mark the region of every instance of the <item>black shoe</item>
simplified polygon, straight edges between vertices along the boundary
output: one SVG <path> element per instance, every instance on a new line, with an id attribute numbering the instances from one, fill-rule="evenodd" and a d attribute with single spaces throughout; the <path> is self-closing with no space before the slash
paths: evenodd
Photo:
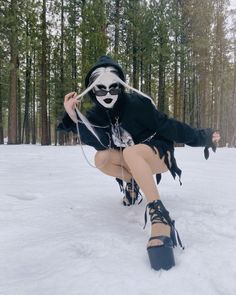
<path id="1" fill-rule="evenodd" d="M 125 195 L 123 198 L 123 205 L 126 206 L 130 206 L 136 204 L 134 203 L 139 204 L 142 202 L 143 198 L 138 185 L 135 181 L 133 178 L 130 182 L 127 183 L 124 191 Z"/>
<path id="2" fill-rule="evenodd" d="M 152 224 L 160 223 L 165 224 L 170 226 L 170 237 L 166 236 L 155 236 L 150 238 L 149 241 L 154 240 L 159 240 L 163 243 L 160 245 L 152 246 L 148 246 L 147 249 L 151 266 L 153 269 L 158 270 L 163 269 L 167 270 L 173 267 L 175 264 L 173 249 L 177 244 L 177 240 L 180 246 L 184 249 L 184 248 L 178 234 L 177 230 L 175 229 L 174 220 L 171 219 L 168 212 L 160 200 L 157 200 L 152 202 L 147 205 L 146 209 L 149 208 L 150 220 Z M 147 221 L 147 209 L 145 212 L 145 228 Z M 177 239 L 176 238 L 177 235 Z"/>

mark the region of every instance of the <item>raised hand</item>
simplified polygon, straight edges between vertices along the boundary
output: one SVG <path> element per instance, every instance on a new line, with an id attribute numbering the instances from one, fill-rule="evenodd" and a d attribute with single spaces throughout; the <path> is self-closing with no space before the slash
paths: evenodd
<path id="1" fill-rule="evenodd" d="M 71 92 L 66 95 L 65 94 L 64 101 L 64 106 L 66 111 L 72 120 L 76 123 L 78 122 L 78 120 L 75 111 L 76 103 L 77 105 L 78 101 L 77 98 L 76 100 L 77 94 L 76 92 Z"/>
<path id="2" fill-rule="evenodd" d="M 220 135 L 221 134 L 217 131 L 213 133 L 212 136 L 212 142 L 215 144 L 217 144 L 221 138 Z"/>

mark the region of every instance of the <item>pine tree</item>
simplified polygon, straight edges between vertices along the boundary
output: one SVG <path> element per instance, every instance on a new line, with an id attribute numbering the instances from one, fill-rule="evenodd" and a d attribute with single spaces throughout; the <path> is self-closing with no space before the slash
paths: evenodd
<path id="1" fill-rule="evenodd" d="M 46 12 L 46 0 L 43 0 L 42 6 L 41 21 L 41 59 L 40 57 L 41 69 L 40 93 L 41 113 L 41 144 L 44 145 L 48 145 L 50 141 L 49 136 L 48 121 L 47 102 L 48 104 L 47 97 L 47 45 L 48 47 L 47 40 L 47 33 Z"/>
<path id="2" fill-rule="evenodd" d="M 0 55 L 0 144 L 3 144 L 4 143 L 4 139 L 3 124 L 3 96 L 2 85 L 3 87 L 2 82 L 3 84 L 2 77 L 2 62 L 1 53 Z"/>
<path id="3" fill-rule="evenodd" d="M 10 89 L 9 104 L 8 127 L 8 144 L 17 144 L 17 93 L 18 89 L 17 85 L 18 77 L 18 40 L 18 27 L 17 16 L 18 8 L 16 0 L 11 0 L 10 4 L 9 15 L 8 14 L 9 20 L 10 34 L 9 38 L 10 52 Z"/>
<path id="4" fill-rule="evenodd" d="M 81 16 L 82 20 L 79 29 L 81 41 L 81 55 L 82 53 L 81 62 L 81 86 L 83 86 L 84 80 L 86 75 L 92 64 L 94 64 L 99 56 L 106 54 L 107 50 L 107 25 L 105 11 L 105 0 L 92 0 L 90 1 L 82 1 Z M 82 110 L 86 110 L 90 106 L 90 102 L 84 101 L 81 106 Z"/>

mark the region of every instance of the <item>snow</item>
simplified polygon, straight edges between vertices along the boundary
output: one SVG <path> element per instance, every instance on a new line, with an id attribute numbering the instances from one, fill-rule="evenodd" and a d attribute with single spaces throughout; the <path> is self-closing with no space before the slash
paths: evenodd
<path id="1" fill-rule="evenodd" d="M 176 225 L 186 249 L 175 249 L 176 266 L 170 270 L 156 272 L 150 268 L 145 246 L 149 236 L 150 225 L 143 231 L 144 219 L 145 201 L 138 206 L 126 207 L 120 205 L 122 196 L 115 181 L 89 166 L 84 159 L 79 146 L 63 146 L 1 145 L 0 150 L 0 295 L 102 295 L 106 294 L 119 295 L 179 294 L 184 295 L 236 295 L 236 289 L 236 184 L 235 180 L 236 160 L 236 149 L 224 148 L 218 149 L 216 154 L 211 153 L 210 158 L 206 161 L 203 156 L 203 148 L 176 148 L 176 156 L 178 164 L 183 171 L 182 181 L 184 186 L 179 186 L 178 180 L 174 181 L 169 173 L 165 173 L 159 188 L 164 203 L 176 221 Z M 95 152 L 92 148 L 85 147 L 85 151 L 91 162 Z"/>

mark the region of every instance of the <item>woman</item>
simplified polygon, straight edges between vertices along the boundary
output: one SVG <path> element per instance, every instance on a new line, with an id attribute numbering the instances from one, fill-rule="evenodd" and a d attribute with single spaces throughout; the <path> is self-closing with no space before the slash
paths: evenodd
<path id="1" fill-rule="evenodd" d="M 195 129 L 186 124 L 170 118 L 157 110 L 150 97 L 125 83 L 125 76 L 120 66 L 108 56 L 102 56 L 90 70 L 85 79 L 86 90 L 78 96 L 74 91 L 65 96 L 64 105 L 67 112 L 63 119 L 59 129 L 69 131 L 78 132 L 82 143 L 93 146 L 97 151 L 95 158 L 95 165 L 102 172 L 117 179 L 122 187 L 122 182 L 126 181 L 124 204 L 129 205 L 139 199 L 139 188 L 141 189 L 147 200 L 151 224 L 151 236 L 148 242 L 147 248 L 151 265 L 155 269 L 169 269 L 175 265 L 173 253 L 173 247 L 177 245 L 175 234 L 174 222 L 170 217 L 168 212 L 161 201 L 159 193 L 152 175 L 156 174 L 159 183 L 161 174 L 169 170 L 173 176 L 181 176 L 181 171 L 177 166 L 174 156 L 174 142 L 186 144 L 192 146 L 201 146 L 214 148 L 220 137 L 219 133 L 211 129 Z M 86 117 L 81 114 L 77 108 L 78 98 L 83 97 L 87 92 L 95 105 L 87 112 Z M 133 93 L 126 93 L 125 88 L 131 89 Z M 145 212 L 145 223 L 147 217 Z M 177 234 L 180 245 L 181 243 Z"/>

